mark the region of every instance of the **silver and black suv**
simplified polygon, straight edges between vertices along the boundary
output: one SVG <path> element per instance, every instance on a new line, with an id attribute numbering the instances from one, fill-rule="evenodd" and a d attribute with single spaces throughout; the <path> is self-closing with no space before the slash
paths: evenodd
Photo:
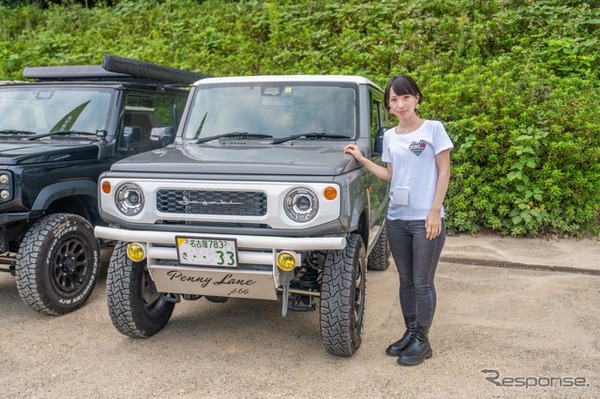
<path id="1" fill-rule="evenodd" d="M 375 178 L 342 151 L 348 143 L 357 143 L 365 153 L 380 164 L 379 145 L 383 129 L 388 123 L 382 90 L 368 79 L 355 76 L 259 76 L 203 79 L 194 84 L 174 144 L 117 162 L 99 179 L 101 215 L 112 227 L 99 226 L 94 230 L 97 237 L 118 241 L 110 261 L 107 278 L 108 308 L 114 325 L 121 333 L 133 337 L 149 337 L 167 325 L 177 301 L 203 298 L 220 303 L 231 297 L 280 301 L 283 317 L 290 311 L 319 310 L 322 341 L 327 351 L 338 356 L 351 356 L 360 346 L 363 333 L 368 269 L 386 270 L 390 262 L 385 225 L 388 191 L 387 183 Z"/>

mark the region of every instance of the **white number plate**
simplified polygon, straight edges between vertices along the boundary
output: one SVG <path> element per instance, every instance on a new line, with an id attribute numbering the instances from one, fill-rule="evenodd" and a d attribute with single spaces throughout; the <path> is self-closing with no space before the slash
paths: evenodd
<path id="1" fill-rule="evenodd" d="M 200 238 L 176 237 L 177 248 L 179 264 L 224 267 L 238 267 L 237 254 L 237 249 L 236 240 L 228 240 L 209 238 Z"/>

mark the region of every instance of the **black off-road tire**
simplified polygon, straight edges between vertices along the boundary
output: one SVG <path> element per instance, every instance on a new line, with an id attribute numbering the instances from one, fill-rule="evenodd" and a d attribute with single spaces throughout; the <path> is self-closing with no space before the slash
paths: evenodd
<path id="1" fill-rule="evenodd" d="M 126 254 L 127 242 L 118 242 L 113 251 L 108 268 L 106 285 L 108 310 L 113 324 L 120 333 L 133 338 L 144 338 L 152 336 L 162 329 L 168 322 L 174 309 L 175 303 L 166 294 L 157 292 L 154 284 L 151 279 L 146 266 L 146 261 L 134 262 L 129 259 Z"/>
<path id="2" fill-rule="evenodd" d="M 374 246 L 369 255 L 367 264 L 368 270 L 383 271 L 388 269 L 390 264 L 390 253 L 391 255 L 387 234 L 387 227 L 384 223 L 380 234 L 374 245 Z"/>
<path id="3" fill-rule="evenodd" d="M 21 242 L 17 255 L 15 269 L 17 290 L 25 303 L 40 313 L 51 315 L 62 315 L 80 308 L 89 298 L 98 279 L 100 266 L 100 250 L 91 223 L 79 215 L 63 213 L 47 215 L 31 226 Z"/>
<path id="4" fill-rule="evenodd" d="M 334 355 L 347 357 L 352 356 L 361 345 L 364 329 L 364 317 L 366 301 L 367 276 L 366 271 L 365 247 L 362 238 L 356 234 L 352 234 L 348 240 L 346 248 L 338 251 L 329 251 L 326 256 L 322 279 L 320 305 L 320 321 L 321 337 L 326 351 Z"/>

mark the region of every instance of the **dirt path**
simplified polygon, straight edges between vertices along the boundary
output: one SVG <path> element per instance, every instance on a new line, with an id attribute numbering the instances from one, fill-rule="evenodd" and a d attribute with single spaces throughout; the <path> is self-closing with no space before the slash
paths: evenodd
<path id="1" fill-rule="evenodd" d="M 121 335 L 113 328 L 106 309 L 104 276 L 86 306 L 75 313 L 60 317 L 46 317 L 33 312 L 20 301 L 12 276 L 0 274 L 0 398 L 274 398 L 297 398 L 524 397 L 600 397 L 600 277 L 441 263 L 437 278 L 438 308 L 431 335 L 434 357 L 421 366 L 409 368 L 396 365 L 396 359 L 384 355 L 384 348 L 401 334 L 396 291 L 396 271 L 370 272 L 365 337 L 362 346 L 353 358 L 339 358 L 328 355 L 322 348 L 319 335 L 318 313 L 291 313 L 283 320 L 276 302 L 231 300 L 223 305 L 202 300 L 178 304 L 170 322 L 164 330 L 150 339 L 131 339 Z"/>

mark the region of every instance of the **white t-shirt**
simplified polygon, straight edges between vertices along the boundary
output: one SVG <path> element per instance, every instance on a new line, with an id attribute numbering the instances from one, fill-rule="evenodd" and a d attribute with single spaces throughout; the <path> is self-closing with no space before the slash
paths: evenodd
<path id="1" fill-rule="evenodd" d="M 390 129 L 384 133 L 382 161 L 392 164 L 393 173 L 390 188 L 390 201 L 387 215 L 389 219 L 414 220 L 425 220 L 430 210 L 435 194 L 438 174 L 435 160 L 435 156 L 445 150 L 453 148 L 453 144 L 442 123 L 438 121 L 427 120 L 414 132 L 403 134 L 395 133 L 395 128 Z M 394 193 L 397 188 L 405 199 L 400 202 L 396 196 L 396 202 L 405 203 L 406 191 L 408 191 L 408 200 L 406 205 L 400 205 L 394 202 Z M 446 216 L 442 205 L 441 216 Z"/>

